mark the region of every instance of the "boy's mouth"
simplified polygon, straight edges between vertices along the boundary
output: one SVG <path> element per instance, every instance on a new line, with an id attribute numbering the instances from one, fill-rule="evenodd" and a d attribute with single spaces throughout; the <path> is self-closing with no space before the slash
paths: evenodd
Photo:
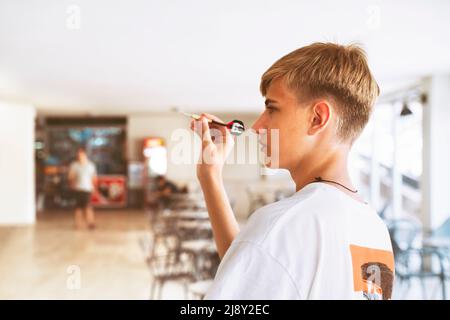
<path id="1" fill-rule="evenodd" d="M 260 147 L 260 151 L 266 153 L 267 149 L 267 144 L 263 142 L 260 140 L 258 140 L 259 145 Z"/>

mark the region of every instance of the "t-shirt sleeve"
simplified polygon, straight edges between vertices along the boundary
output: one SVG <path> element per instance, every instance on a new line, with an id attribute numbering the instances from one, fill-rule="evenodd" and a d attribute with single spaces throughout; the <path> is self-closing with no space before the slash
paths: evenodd
<path id="1" fill-rule="evenodd" d="M 288 272 L 283 267 L 280 263 L 256 244 L 249 242 L 239 242 L 230 247 L 221 264 L 217 273 L 214 281 L 205 298 L 213 300 L 231 299 L 244 300 L 254 300 L 296 299 L 300 299 L 298 291 Z"/>

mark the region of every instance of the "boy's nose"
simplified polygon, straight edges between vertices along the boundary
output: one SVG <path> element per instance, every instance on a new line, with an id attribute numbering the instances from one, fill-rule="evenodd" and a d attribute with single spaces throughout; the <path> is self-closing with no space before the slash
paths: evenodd
<path id="1" fill-rule="evenodd" d="M 261 115 L 255 122 L 252 126 L 251 129 L 258 134 L 259 134 L 261 129 L 264 129 L 263 122 L 261 118 Z"/>

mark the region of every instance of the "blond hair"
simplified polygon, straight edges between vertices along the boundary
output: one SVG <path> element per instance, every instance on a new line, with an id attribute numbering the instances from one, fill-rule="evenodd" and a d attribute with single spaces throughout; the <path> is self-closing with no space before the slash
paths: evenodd
<path id="1" fill-rule="evenodd" d="M 353 142 L 359 135 L 367 123 L 376 99 L 380 93 L 379 88 L 369 69 L 365 52 L 362 48 L 354 44 L 346 46 L 330 43 L 315 43 L 298 49 L 286 55 L 274 63 L 262 76 L 260 87 L 261 92 L 264 97 L 273 79 L 282 79 L 289 89 L 296 93 L 300 100 L 304 99 L 327 98 L 332 99 L 335 103 L 338 123 L 337 128 L 337 136 L 343 140 Z"/>

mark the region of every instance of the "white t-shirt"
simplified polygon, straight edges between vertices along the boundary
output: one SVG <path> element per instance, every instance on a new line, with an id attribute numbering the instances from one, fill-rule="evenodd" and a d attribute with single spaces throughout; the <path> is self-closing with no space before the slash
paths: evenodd
<path id="1" fill-rule="evenodd" d="M 83 164 L 78 161 L 74 161 L 69 168 L 69 176 L 74 176 L 74 183 L 73 188 L 78 191 L 92 192 L 93 188 L 93 179 L 96 175 L 96 169 L 94 164 L 90 161 Z"/>
<path id="2" fill-rule="evenodd" d="M 290 197 L 258 209 L 252 216 L 233 242 L 223 258 L 213 283 L 205 299 L 387 299 L 391 298 L 394 274 L 394 262 L 389 234 L 385 225 L 374 210 L 368 205 L 355 200 L 336 187 L 325 183 L 310 183 Z"/>

